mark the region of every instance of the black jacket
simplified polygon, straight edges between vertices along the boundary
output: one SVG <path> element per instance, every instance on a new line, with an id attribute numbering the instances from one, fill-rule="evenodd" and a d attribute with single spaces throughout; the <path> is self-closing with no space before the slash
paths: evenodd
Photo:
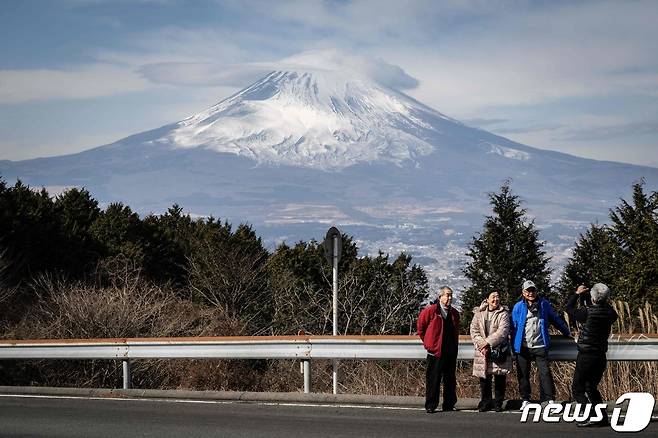
<path id="1" fill-rule="evenodd" d="M 567 312 L 571 318 L 580 323 L 581 328 L 578 338 L 578 348 L 581 352 L 605 354 L 608 349 L 608 341 L 611 331 L 611 327 L 618 317 L 618 315 L 608 302 L 592 304 L 589 294 L 573 294 L 569 299 L 567 303 Z M 580 301 L 580 307 L 576 308 L 577 301 Z"/>

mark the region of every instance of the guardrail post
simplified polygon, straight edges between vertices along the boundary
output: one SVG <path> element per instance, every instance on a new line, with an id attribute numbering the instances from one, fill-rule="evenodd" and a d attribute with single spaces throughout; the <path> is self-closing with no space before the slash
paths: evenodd
<path id="1" fill-rule="evenodd" d="M 311 361 L 309 360 L 302 360 L 303 364 L 304 384 L 304 393 L 310 393 L 311 391 Z"/>
<path id="2" fill-rule="evenodd" d="M 130 389 L 131 387 L 131 374 L 130 361 L 129 359 L 125 359 L 122 361 L 123 365 L 123 389 Z"/>

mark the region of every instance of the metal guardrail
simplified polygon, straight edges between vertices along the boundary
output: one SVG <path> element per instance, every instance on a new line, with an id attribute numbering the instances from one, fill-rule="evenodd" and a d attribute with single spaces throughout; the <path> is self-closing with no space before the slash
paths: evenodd
<path id="1" fill-rule="evenodd" d="M 130 387 L 130 361 L 144 359 L 295 359 L 304 361 L 305 379 L 305 392 L 310 392 L 310 361 L 316 359 L 361 360 L 425 360 L 426 353 L 418 336 L 289 336 L 285 337 L 221 337 L 165 338 L 99 339 L 73 340 L 0 340 L 0 360 L 17 359 L 65 359 L 72 360 L 95 359 L 123 360 L 124 387 Z M 658 361 L 658 335 L 612 336 L 609 343 L 608 359 L 612 361 Z M 552 360 L 575 360 L 577 352 L 573 339 L 556 336 L 552 338 L 550 356 Z M 460 336 L 458 360 L 473 360 L 474 348 L 469 336 Z"/>
<path id="2" fill-rule="evenodd" d="M 164 338 L 91 339 L 71 340 L 0 340 L 0 360 L 7 359 L 227 359 L 325 359 L 410 360 L 425 359 L 426 353 L 417 336 L 302 336 L 264 337 L 220 337 Z M 658 360 L 658 335 L 612 336 L 609 342 L 608 359 L 614 361 L 627 361 Z M 553 336 L 550 354 L 552 360 L 575 360 L 577 352 L 574 340 L 560 336 Z M 460 336 L 458 360 L 473 360 L 474 349 L 470 337 Z"/>

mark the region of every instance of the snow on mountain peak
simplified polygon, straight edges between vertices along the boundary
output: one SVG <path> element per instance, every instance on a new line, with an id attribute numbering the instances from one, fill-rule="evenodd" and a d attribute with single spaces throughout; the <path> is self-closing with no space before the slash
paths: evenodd
<path id="1" fill-rule="evenodd" d="M 420 103 L 399 90 L 416 86 L 418 82 L 399 67 L 374 58 L 351 55 L 335 49 L 326 49 L 302 53 L 271 64 L 250 65 L 256 69 L 272 68 L 257 81 L 208 109 L 179 122 L 149 143 L 185 149 L 200 148 L 239 155 L 253 160 L 260 164 L 287 165 L 325 170 L 337 170 L 360 163 L 393 163 L 399 165 L 406 161 L 420 163 L 420 158 L 439 150 L 467 148 L 475 153 L 494 154 L 510 160 L 529 160 L 532 156 L 521 146 L 483 131 L 470 128 Z"/>
<path id="2" fill-rule="evenodd" d="M 398 164 L 405 160 L 431 153 L 435 148 L 418 134 L 425 130 L 433 130 L 432 125 L 423 120 L 423 114 L 430 113 L 434 116 L 445 117 L 401 93 L 358 75 L 350 76 L 343 72 L 314 66 L 301 66 L 295 71 L 274 71 L 260 80 L 207 110 L 181 121 L 176 128 L 161 140 L 181 148 L 204 148 L 241 155 L 263 163 L 330 169 L 342 168 L 361 162 L 386 161 Z"/>
<path id="3" fill-rule="evenodd" d="M 352 77 L 363 77 L 390 88 L 401 90 L 414 88 L 418 86 L 418 81 L 405 72 L 401 67 L 390 64 L 379 58 L 354 54 L 333 48 L 306 51 L 284 59 L 278 62 L 273 70 L 288 70 L 311 69 L 328 70 L 345 73 Z"/>

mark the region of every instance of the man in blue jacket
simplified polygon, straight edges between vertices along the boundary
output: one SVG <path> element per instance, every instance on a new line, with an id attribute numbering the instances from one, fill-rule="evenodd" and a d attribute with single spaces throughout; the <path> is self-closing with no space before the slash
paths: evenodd
<path id="1" fill-rule="evenodd" d="M 538 296 L 537 289 L 533 281 L 527 280 L 523 283 L 522 299 L 515 304 L 512 313 L 511 335 L 517 363 L 517 374 L 520 394 L 523 401 L 521 410 L 529 403 L 531 392 L 530 381 L 530 364 L 534 361 L 538 369 L 540 381 L 540 402 L 548 401 L 552 402 L 555 397 L 555 388 L 548 361 L 548 351 L 550 347 L 550 336 L 548 330 L 550 324 L 554 325 L 566 336 L 570 336 L 569 328 L 562 318 L 560 318 L 546 299 Z"/>

